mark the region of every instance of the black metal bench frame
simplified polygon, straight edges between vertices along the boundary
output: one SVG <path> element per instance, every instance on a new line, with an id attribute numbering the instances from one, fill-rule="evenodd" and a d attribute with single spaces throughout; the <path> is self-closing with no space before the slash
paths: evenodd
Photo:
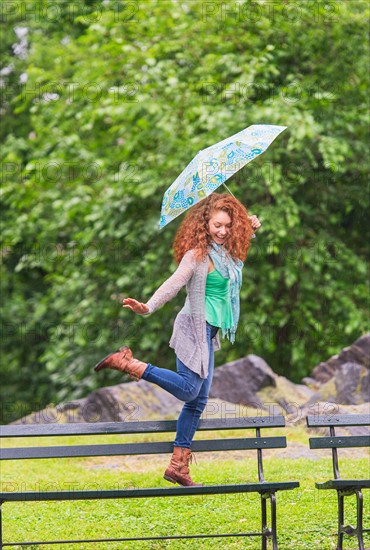
<path id="1" fill-rule="evenodd" d="M 9 546 L 19 545 L 96 542 L 143 541 L 169 539 L 261 536 L 261 550 L 267 550 L 267 541 L 272 540 L 273 550 L 278 549 L 276 518 L 276 492 L 280 490 L 289 490 L 299 487 L 299 482 L 266 482 L 264 478 L 262 456 L 263 449 L 286 448 L 286 437 L 261 437 L 261 429 L 284 427 L 286 422 L 283 416 L 267 417 L 260 416 L 248 418 L 201 420 L 198 430 L 224 430 L 255 429 L 255 437 L 229 438 L 193 441 L 192 451 L 198 452 L 257 449 L 258 475 L 258 483 L 250 483 L 215 485 L 207 485 L 199 487 L 143 488 L 139 489 L 91 490 L 10 492 L 0 492 L 0 550 Z M 262 528 L 260 532 L 166 536 L 151 537 L 52 541 L 3 542 L 1 508 L 4 503 L 18 501 L 41 501 L 138 498 L 197 495 L 239 493 L 255 492 L 260 494 Z M 0 427 L 0 438 L 33 437 L 41 437 L 77 435 L 139 434 L 173 432 L 176 430 L 176 421 L 146 421 L 144 422 L 120 422 L 53 425 L 9 425 Z M 38 459 L 74 457 L 132 455 L 172 453 L 172 442 L 153 442 L 89 445 L 51 446 L 0 449 L 0 459 L 7 460 Z M 271 528 L 267 525 L 267 500 L 270 501 Z"/>
<path id="2" fill-rule="evenodd" d="M 337 550 L 343 550 L 343 543 L 344 535 L 357 536 L 359 550 L 364 550 L 363 535 L 364 532 L 370 532 L 370 529 L 363 529 L 363 498 L 362 489 L 366 489 L 370 488 L 370 480 L 348 479 L 341 479 L 339 470 L 338 453 L 338 448 L 370 447 L 370 436 L 366 435 L 350 436 L 336 436 L 335 427 L 364 426 L 370 425 L 370 415 L 362 415 L 346 414 L 342 415 L 337 414 L 329 416 L 307 416 L 306 420 L 308 428 L 317 428 L 322 427 L 329 428 L 330 437 L 322 436 L 309 439 L 309 444 L 311 449 L 321 449 L 332 448 L 332 453 L 333 475 L 334 479 L 323 482 L 318 482 L 314 484 L 318 490 L 336 490 L 338 502 L 338 517 Z M 356 494 L 357 510 L 357 514 L 356 527 L 344 523 L 344 498 Z"/>

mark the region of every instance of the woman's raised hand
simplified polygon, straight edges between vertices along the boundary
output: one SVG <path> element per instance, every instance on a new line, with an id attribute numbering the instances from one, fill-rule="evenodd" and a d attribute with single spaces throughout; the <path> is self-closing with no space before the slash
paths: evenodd
<path id="1" fill-rule="evenodd" d="M 122 307 L 131 309 L 134 313 L 139 314 L 144 314 L 149 312 L 149 309 L 147 305 L 134 299 L 130 298 L 126 298 L 121 302 L 123 302 L 123 306 Z"/>
<path id="2" fill-rule="evenodd" d="M 251 215 L 253 216 L 249 216 L 249 219 L 251 223 L 253 229 L 255 230 L 259 229 L 260 226 L 261 228 L 261 223 L 256 215 Z"/>

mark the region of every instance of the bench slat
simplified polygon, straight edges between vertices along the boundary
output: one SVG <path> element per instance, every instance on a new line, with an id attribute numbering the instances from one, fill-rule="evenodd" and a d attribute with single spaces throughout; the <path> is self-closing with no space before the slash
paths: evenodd
<path id="1" fill-rule="evenodd" d="M 308 415 L 306 418 L 307 426 L 310 427 L 319 427 L 342 426 L 357 426 L 370 425 L 370 414 L 354 415 L 356 414 L 340 414 L 336 415 L 332 415 L 312 416 Z"/>
<path id="2" fill-rule="evenodd" d="M 338 448 L 361 447 L 370 447 L 370 436 L 337 436 L 335 437 L 327 437 L 309 438 L 309 444 L 311 449 Z"/>
<path id="3" fill-rule="evenodd" d="M 370 488 L 370 480 L 345 480 L 340 479 L 336 480 L 331 480 L 324 482 L 318 482 L 314 485 L 319 489 L 339 489 L 354 488 L 358 489 L 365 488 Z"/>
<path id="4" fill-rule="evenodd" d="M 133 489 L 93 490 L 56 491 L 20 492 L 0 492 L 0 501 L 34 501 L 57 500 L 80 500 L 134 498 L 189 495 L 220 494 L 234 493 L 255 492 L 265 492 L 283 490 L 289 490 L 299 487 L 299 482 L 294 481 L 290 482 L 272 482 L 244 484 L 231 484 L 185 487 Z"/>
<path id="5" fill-rule="evenodd" d="M 148 442 L 146 443 L 110 444 L 102 445 L 62 446 L 45 447 L 7 448 L 0 449 L 0 460 L 19 459 L 59 458 L 74 457 L 101 456 L 132 455 L 145 454 L 172 453 L 173 447 L 173 442 Z M 258 449 L 275 448 L 286 448 L 286 437 L 267 437 L 265 438 L 243 438 L 231 439 L 203 440 L 193 441 L 192 450 L 197 452 L 218 451 Z"/>
<path id="6" fill-rule="evenodd" d="M 77 435 L 120 434 L 146 433 L 165 432 L 176 432 L 176 420 L 169 420 L 167 421 L 120 422 L 75 423 L 63 424 L 54 423 L 40 424 L 18 424 L 4 425 L 0 426 L 0 437 L 20 437 Z M 197 431 L 202 430 L 243 429 L 274 427 L 285 427 L 285 418 L 282 416 L 259 416 L 257 417 L 217 419 L 208 419 L 200 421 Z"/>

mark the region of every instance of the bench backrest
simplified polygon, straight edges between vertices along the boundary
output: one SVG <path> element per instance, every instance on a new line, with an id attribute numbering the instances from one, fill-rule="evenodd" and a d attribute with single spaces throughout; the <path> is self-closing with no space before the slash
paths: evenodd
<path id="1" fill-rule="evenodd" d="M 246 418 L 201 420 L 198 427 L 198 431 L 230 430 L 255 430 L 255 437 L 207 439 L 194 441 L 191 450 L 197 452 L 239 450 L 249 450 L 253 449 L 257 450 L 259 482 L 264 482 L 262 458 L 263 449 L 286 448 L 286 436 L 265 437 L 261 436 L 261 429 L 285 427 L 285 420 L 284 416 L 259 416 Z M 0 426 L 0 438 L 43 437 L 76 435 L 80 436 L 97 435 L 165 433 L 176 431 L 176 420 L 163 421 L 123 422 L 63 424 L 17 424 Z M 91 445 L 81 445 L 29 447 L 0 448 L 0 460 L 40 459 L 51 458 L 128 455 L 171 453 L 173 446 L 172 442 L 149 442 Z"/>
<path id="2" fill-rule="evenodd" d="M 334 414 L 336 415 L 310 416 L 306 417 L 307 426 L 311 428 L 317 428 L 324 427 L 329 428 L 330 437 L 325 436 L 309 438 L 309 444 L 311 449 L 318 449 L 331 448 L 332 452 L 333 470 L 335 480 L 340 478 L 337 448 L 370 447 L 370 435 L 342 436 L 337 436 L 334 429 L 339 426 L 341 427 L 366 426 L 370 426 L 370 414 L 357 415 L 353 414 Z"/>

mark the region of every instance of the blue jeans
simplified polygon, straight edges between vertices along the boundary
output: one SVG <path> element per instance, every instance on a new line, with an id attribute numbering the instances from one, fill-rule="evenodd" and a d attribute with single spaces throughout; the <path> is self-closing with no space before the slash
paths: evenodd
<path id="1" fill-rule="evenodd" d="M 154 366 L 149 363 L 142 377 L 143 379 L 156 384 L 170 393 L 180 400 L 185 401 L 184 405 L 177 421 L 177 431 L 174 446 L 190 448 L 195 433 L 198 426 L 200 417 L 208 401 L 209 390 L 212 382 L 214 369 L 214 355 L 212 339 L 218 331 L 218 327 L 215 327 L 207 322 L 206 327 L 207 340 L 209 352 L 209 356 L 208 375 L 206 379 L 202 378 L 187 367 L 176 357 L 177 374 L 170 370 Z"/>

